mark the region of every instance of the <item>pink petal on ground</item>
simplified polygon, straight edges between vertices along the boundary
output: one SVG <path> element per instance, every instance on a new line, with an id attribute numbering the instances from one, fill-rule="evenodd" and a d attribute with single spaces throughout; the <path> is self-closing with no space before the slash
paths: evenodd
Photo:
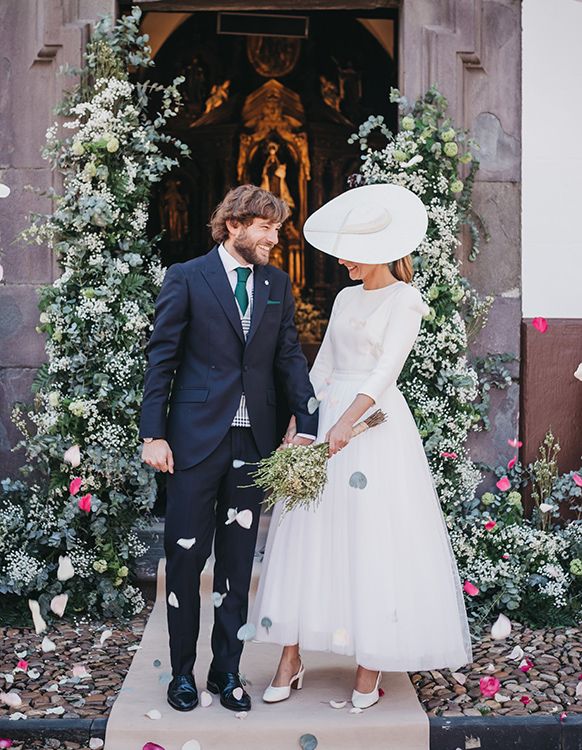
<path id="1" fill-rule="evenodd" d="M 464 584 L 463 588 L 465 592 L 466 593 L 471 596 L 475 596 L 479 594 L 479 590 L 477 586 L 476 586 L 471 582 L 467 580 L 466 580 Z"/>
<path id="2" fill-rule="evenodd" d="M 496 487 L 501 491 L 505 491 L 511 488 L 511 483 L 509 479 L 505 476 L 504 476 L 496 483 Z"/>
<path id="3" fill-rule="evenodd" d="M 567 716 L 567 712 L 565 711 L 563 711 L 560 715 L 560 721 L 564 721 L 565 720 Z"/>
<path id="4" fill-rule="evenodd" d="M 69 491 L 71 495 L 75 495 L 78 493 L 83 481 L 81 477 L 75 477 L 70 483 L 69 487 Z"/>
<path id="5" fill-rule="evenodd" d="M 0 738 L 0 750 L 4 750 L 12 747 L 13 745 L 13 741 L 7 738 Z"/>
<path id="6" fill-rule="evenodd" d="M 529 671 L 533 666 L 533 662 L 527 657 L 522 660 L 522 661 L 519 665 L 519 669 L 523 672 L 525 673 Z"/>
<path id="7" fill-rule="evenodd" d="M 507 440 L 509 446 L 514 448 L 518 448 L 523 446 L 523 443 L 516 438 L 512 439 L 508 439 L 508 442 Z"/>
<path id="8" fill-rule="evenodd" d="M 78 506 L 82 511 L 89 512 L 91 511 L 91 499 L 92 495 L 89 493 L 79 499 Z"/>
<path id="9" fill-rule="evenodd" d="M 454 452 L 451 452 L 441 451 L 440 455 L 444 458 L 450 459 L 454 459 L 458 458 L 458 454 Z"/>
<path id="10" fill-rule="evenodd" d="M 542 317 L 537 317 L 532 320 L 532 325 L 541 333 L 545 333 L 548 327 L 548 324 L 546 319 Z"/>
<path id="11" fill-rule="evenodd" d="M 26 660 L 22 659 L 18 661 L 17 666 L 16 668 L 24 672 L 28 671 L 28 663 Z"/>
<path id="12" fill-rule="evenodd" d="M 578 486 L 582 487 L 582 478 L 579 474 L 575 473 L 572 476 L 572 478 L 575 484 Z"/>
<path id="13" fill-rule="evenodd" d="M 507 560 L 510 558 L 510 554 L 506 552 L 507 553 L 503 553 L 502 558 L 502 559 Z"/>
<path id="14" fill-rule="evenodd" d="M 497 678 L 493 677 L 482 677 L 479 684 L 482 695 L 489 698 L 493 697 L 499 690 L 501 686 L 500 682 Z"/>
<path id="15" fill-rule="evenodd" d="M 57 616 L 62 617 L 66 608 L 68 600 L 68 595 L 66 593 L 54 596 L 50 604 L 50 608 Z"/>
<path id="16" fill-rule="evenodd" d="M 156 743 L 152 742 L 146 742 L 143 747 L 142 750 L 165 750 L 164 748 Z"/>
<path id="17" fill-rule="evenodd" d="M 508 470 L 509 470 L 513 469 L 517 462 L 517 455 L 516 455 L 509 461 L 507 466 Z"/>
<path id="18" fill-rule="evenodd" d="M 525 695 L 524 695 L 519 698 L 519 699 L 525 707 L 531 700 L 529 696 Z"/>
<path id="19" fill-rule="evenodd" d="M 484 525 L 484 526 L 487 531 L 491 531 L 492 530 L 496 527 L 497 523 L 497 522 L 493 520 L 488 520 Z"/>

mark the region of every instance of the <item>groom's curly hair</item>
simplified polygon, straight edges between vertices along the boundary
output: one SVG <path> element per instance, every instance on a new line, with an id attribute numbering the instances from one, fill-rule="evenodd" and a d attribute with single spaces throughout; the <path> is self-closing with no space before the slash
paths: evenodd
<path id="1" fill-rule="evenodd" d="M 260 218 L 282 224 L 290 214 L 290 208 L 286 202 L 272 193 L 251 184 L 244 184 L 230 190 L 216 208 L 212 214 L 209 225 L 214 242 L 221 243 L 228 239 L 229 233 L 226 224 L 226 220 L 247 226 L 251 224 L 254 218 Z"/>

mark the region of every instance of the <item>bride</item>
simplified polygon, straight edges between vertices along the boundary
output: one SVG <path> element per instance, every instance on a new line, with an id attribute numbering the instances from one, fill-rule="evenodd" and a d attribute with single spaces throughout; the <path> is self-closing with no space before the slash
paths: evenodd
<path id="1" fill-rule="evenodd" d="M 288 699 L 292 687 L 302 688 L 305 670 L 299 649 L 354 655 L 358 666 L 351 703 L 365 709 L 378 701 L 381 671 L 408 671 L 460 666 L 473 660 L 462 591 L 444 520 L 419 433 L 407 404 L 396 382 L 419 332 L 422 316 L 429 311 L 417 289 L 411 286 L 412 266 L 410 255 L 426 235 L 427 217 L 423 203 L 410 191 L 397 185 L 375 184 L 349 190 L 315 212 L 305 223 L 304 235 L 313 246 L 335 257 L 358 285 L 342 289 L 335 299 L 328 328 L 310 375 L 320 406 L 318 441 L 329 441 L 328 481 L 317 509 L 296 509 L 283 515 L 281 503 L 275 508 L 269 531 L 262 573 L 251 619 L 257 630 L 256 639 L 284 646 L 276 674 L 262 697 L 268 704 Z M 380 407 L 388 420 L 351 441 L 353 425 Z M 291 440 L 295 429 L 291 422 L 285 440 Z"/>

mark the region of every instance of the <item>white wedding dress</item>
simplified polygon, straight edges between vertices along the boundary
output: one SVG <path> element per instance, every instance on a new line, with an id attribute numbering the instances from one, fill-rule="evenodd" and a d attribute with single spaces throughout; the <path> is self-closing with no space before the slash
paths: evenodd
<path id="1" fill-rule="evenodd" d="M 258 641 L 288 645 L 298 643 L 302 649 L 353 655 L 359 665 L 373 670 L 406 671 L 460 666 L 472 661 L 471 644 L 460 582 L 445 523 L 416 424 L 396 381 L 416 339 L 426 307 L 417 289 L 400 281 L 378 290 L 365 290 L 362 285 L 341 290 L 335 301 L 328 328 L 310 375 L 320 405 L 318 443 L 324 440 L 326 434 L 359 392 L 373 397 L 375 404 L 364 416 L 381 407 L 388 421 L 355 438 L 328 462 L 328 481 L 320 503 L 315 510 L 298 509 L 282 515 L 280 502 L 273 512 L 259 586 L 250 620 L 256 627 Z"/>

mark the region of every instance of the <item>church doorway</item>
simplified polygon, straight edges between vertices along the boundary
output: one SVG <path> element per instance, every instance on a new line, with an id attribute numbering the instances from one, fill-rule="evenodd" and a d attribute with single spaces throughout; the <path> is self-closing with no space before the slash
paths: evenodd
<path id="1" fill-rule="evenodd" d="M 165 85 L 177 75 L 186 77 L 181 89 L 185 102 L 181 115 L 171 122 L 171 132 L 189 145 L 192 157 L 179 165 L 154 192 L 151 208 L 151 232 L 165 231 L 161 246 L 163 264 L 168 265 L 206 253 L 213 244 L 206 226 L 213 209 L 229 188 L 247 181 L 268 188 L 288 201 L 293 211 L 271 260 L 290 274 L 296 296 L 305 295 L 327 312 L 338 288 L 345 282 L 335 261 L 305 246 L 301 228 L 309 213 L 347 188 L 347 177 L 358 170 L 360 158 L 358 146 L 348 144 L 348 138 L 369 115 L 383 115 L 391 129 L 395 129 L 397 109 L 389 103 L 389 87 L 397 85 L 396 37 L 397 17 L 394 9 L 360 11 L 240 12 L 145 13 L 142 27 L 150 36 L 157 66 L 147 74 Z"/>

